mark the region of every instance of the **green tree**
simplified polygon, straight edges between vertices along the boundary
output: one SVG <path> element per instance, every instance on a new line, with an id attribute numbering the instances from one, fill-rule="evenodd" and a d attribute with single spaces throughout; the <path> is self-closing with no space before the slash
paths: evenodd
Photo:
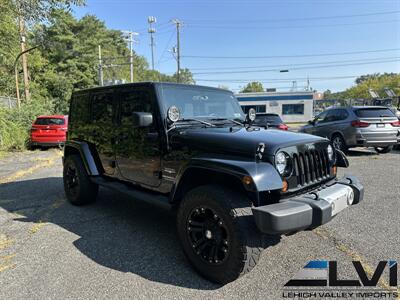
<path id="1" fill-rule="evenodd" d="M 244 88 L 239 92 L 243 93 L 260 92 L 264 92 L 264 88 L 261 82 L 251 82 L 247 84 L 245 88 Z"/>

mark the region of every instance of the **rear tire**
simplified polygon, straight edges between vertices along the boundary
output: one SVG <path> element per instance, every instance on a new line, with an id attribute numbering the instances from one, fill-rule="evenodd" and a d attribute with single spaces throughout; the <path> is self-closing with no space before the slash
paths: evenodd
<path id="1" fill-rule="evenodd" d="M 256 264 L 262 252 L 263 246 L 262 234 L 258 230 L 253 219 L 249 201 L 245 195 L 214 185 L 205 185 L 189 191 L 182 201 L 177 216 L 177 230 L 185 254 L 195 269 L 203 276 L 213 282 L 224 284 L 232 281 L 250 271 Z"/>
<path id="2" fill-rule="evenodd" d="M 98 192 L 98 185 L 91 182 L 84 168 L 81 158 L 77 155 L 70 155 L 65 158 L 63 173 L 64 188 L 66 196 L 69 202 L 74 205 L 83 205 L 93 203 L 96 199 Z"/>
<path id="3" fill-rule="evenodd" d="M 391 151 L 393 148 L 393 146 L 387 146 L 385 147 L 375 147 L 375 151 L 378 153 L 383 154 L 391 152 Z"/>
<path id="4" fill-rule="evenodd" d="M 340 134 L 334 134 L 331 139 L 333 147 L 337 149 L 342 151 L 343 152 L 347 152 L 348 148 L 346 144 L 344 139 L 343 138 Z"/>

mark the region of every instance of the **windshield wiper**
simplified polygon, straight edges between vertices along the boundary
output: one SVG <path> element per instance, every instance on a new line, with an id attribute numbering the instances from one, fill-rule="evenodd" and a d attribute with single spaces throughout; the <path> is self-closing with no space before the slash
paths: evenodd
<path id="1" fill-rule="evenodd" d="M 229 121 L 238 125 L 243 126 L 244 126 L 244 124 L 236 120 L 227 118 L 214 118 L 209 120 L 214 121 Z"/>
<path id="2" fill-rule="evenodd" d="M 216 126 L 215 125 L 211 123 L 198 119 L 192 118 L 182 118 L 184 119 L 180 119 L 176 122 L 188 122 L 195 121 L 202 124 L 212 127 Z"/>

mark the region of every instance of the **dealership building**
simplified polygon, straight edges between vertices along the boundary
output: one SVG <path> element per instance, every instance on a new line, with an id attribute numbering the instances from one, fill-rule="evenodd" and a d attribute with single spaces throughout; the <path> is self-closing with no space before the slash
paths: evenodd
<path id="1" fill-rule="evenodd" d="M 313 118 L 313 102 L 321 97 L 321 93 L 311 91 L 291 92 L 277 92 L 272 92 L 241 93 L 235 95 L 237 98 L 245 113 L 251 108 L 255 109 L 257 113 L 275 113 L 279 114 L 285 123 L 301 122 L 305 122 Z"/>

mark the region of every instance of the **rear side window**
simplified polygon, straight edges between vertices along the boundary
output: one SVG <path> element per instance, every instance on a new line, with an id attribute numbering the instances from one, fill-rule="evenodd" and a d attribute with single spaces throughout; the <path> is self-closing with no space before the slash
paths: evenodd
<path id="1" fill-rule="evenodd" d="M 65 119 L 61 118 L 39 118 L 35 121 L 35 125 L 48 125 L 46 126 L 53 125 L 65 125 Z"/>
<path id="2" fill-rule="evenodd" d="M 363 108 L 355 110 L 355 113 L 358 117 L 363 118 L 370 118 L 389 117 L 395 117 L 395 116 L 391 110 L 387 108 Z"/>
<path id="3" fill-rule="evenodd" d="M 92 98 L 92 120 L 97 121 L 111 122 L 112 121 L 113 113 L 113 94 L 111 93 L 97 93 L 99 94 L 94 94 Z"/>
<path id="4" fill-rule="evenodd" d="M 89 98 L 89 94 L 79 94 L 73 96 L 72 101 L 70 116 L 70 123 L 71 121 L 78 122 L 88 122 L 90 114 Z"/>

